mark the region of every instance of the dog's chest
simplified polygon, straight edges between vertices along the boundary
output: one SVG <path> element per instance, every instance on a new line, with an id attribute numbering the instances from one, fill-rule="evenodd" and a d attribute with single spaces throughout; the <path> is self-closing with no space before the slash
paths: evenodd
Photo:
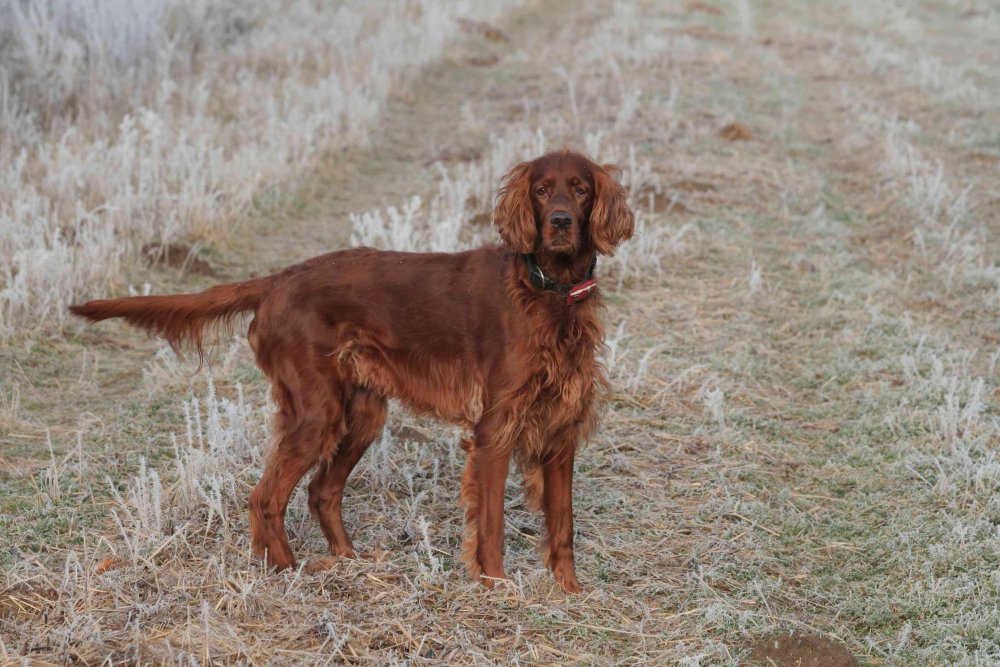
<path id="1" fill-rule="evenodd" d="M 589 401 L 597 375 L 600 369 L 595 356 L 602 334 L 600 324 L 592 308 L 571 306 L 556 310 L 540 310 L 535 313 L 534 334 L 530 338 L 532 344 L 528 354 L 533 361 L 532 373 L 526 379 L 532 390 L 527 395 L 534 395 L 539 403 L 560 404 L 567 406 L 580 405 Z"/>

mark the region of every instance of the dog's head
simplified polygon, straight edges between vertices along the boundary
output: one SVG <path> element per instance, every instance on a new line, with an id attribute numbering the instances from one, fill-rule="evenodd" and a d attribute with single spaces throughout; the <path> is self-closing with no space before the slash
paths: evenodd
<path id="1" fill-rule="evenodd" d="M 502 179 L 493 214 L 493 220 L 504 242 L 515 251 L 522 253 L 545 252 L 549 254 L 573 255 L 595 251 L 604 255 L 612 255 L 616 246 L 632 237 L 635 217 L 626 202 L 626 193 L 618 179 L 620 172 L 614 165 L 598 165 L 582 154 L 569 151 L 556 151 L 514 166 Z"/>

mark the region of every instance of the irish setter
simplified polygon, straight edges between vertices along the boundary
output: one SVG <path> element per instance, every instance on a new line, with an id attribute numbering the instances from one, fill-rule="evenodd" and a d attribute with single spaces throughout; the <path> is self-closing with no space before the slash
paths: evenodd
<path id="1" fill-rule="evenodd" d="M 572 480 L 575 450 L 596 423 L 596 406 L 609 384 L 594 352 L 602 342 L 601 301 L 594 276 L 597 255 L 609 255 L 633 234 L 633 217 L 614 165 L 598 165 L 579 153 L 559 150 L 513 167 L 502 180 L 492 217 L 504 243 L 452 254 L 389 252 L 357 247 L 316 257 L 267 277 L 214 287 L 201 293 L 99 300 L 71 307 L 72 312 L 93 321 L 119 317 L 176 345 L 189 342 L 201 353 L 203 332 L 211 324 L 253 310 L 248 337 L 259 366 L 270 380 L 277 413 L 265 471 L 248 499 L 253 548 L 279 569 L 296 565 L 284 528 L 285 509 L 296 484 L 313 466 L 317 469 L 309 485 L 309 506 L 328 540 L 333 557 L 356 555 L 341 516 L 343 489 L 353 468 L 384 427 L 387 399 L 394 396 L 412 410 L 464 426 L 470 435 L 461 445 L 469 453 L 460 491 L 466 517 L 463 558 L 472 574 L 488 587 L 503 579 L 504 489 L 511 457 L 523 473 L 528 505 L 545 516 L 544 562 L 565 591 L 579 592 L 573 549 Z"/>

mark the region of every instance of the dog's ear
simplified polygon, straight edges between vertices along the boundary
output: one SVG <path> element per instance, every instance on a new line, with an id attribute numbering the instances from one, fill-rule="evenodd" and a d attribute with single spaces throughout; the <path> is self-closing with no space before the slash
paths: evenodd
<path id="1" fill-rule="evenodd" d="M 524 162 L 515 166 L 502 178 L 493 213 L 493 221 L 505 244 L 518 253 L 534 253 L 538 233 L 530 194 L 532 162 Z"/>
<path id="2" fill-rule="evenodd" d="M 599 253 L 609 256 L 613 254 L 616 247 L 632 237 L 634 229 L 634 216 L 626 201 L 626 191 L 619 181 L 621 171 L 617 166 L 610 164 L 600 165 L 593 165 L 592 172 L 595 190 L 590 219 L 590 233 L 593 246 Z"/>

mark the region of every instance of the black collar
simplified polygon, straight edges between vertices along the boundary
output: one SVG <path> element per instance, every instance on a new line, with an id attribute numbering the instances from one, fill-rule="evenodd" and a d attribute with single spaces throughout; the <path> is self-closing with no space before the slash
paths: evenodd
<path id="1" fill-rule="evenodd" d="M 559 283 L 545 274 L 538 264 L 534 254 L 524 254 L 523 256 L 527 264 L 532 285 L 539 289 L 555 292 L 566 297 L 566 303 L 571 304 L 581 301 L 596 291 L 598 282 L 594 278 L 594 271 L 596 267 L 597 259 L 596 253 L 591 262 L 584 280 L 578 283 L 572 284 Z"/>

